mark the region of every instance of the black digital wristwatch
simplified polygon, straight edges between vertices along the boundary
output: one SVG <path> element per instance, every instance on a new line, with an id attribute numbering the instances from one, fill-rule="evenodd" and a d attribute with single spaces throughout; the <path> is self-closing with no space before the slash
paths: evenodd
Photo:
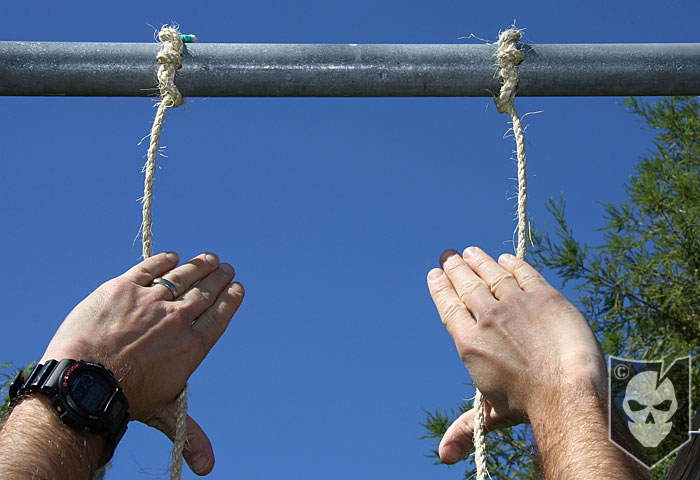
<path id="1" fill-rule="evenodd" d="M 75 429 L 84 430 L 101 435 L 104 440 L 103 454 L 99 466 L 103 466 L 112 458 L 115 448 L 126 431 L 130 416 L 128 410 L 128 402 L 112 372 L 100 364 L 64 359 L 60 361 L 50 360 L 44 364 L 38 364 L 26 378 L 21 370 L 8 391 L 12 403 L 19 397 L 40 392 L 49 398 L 58 415 L 65 424 Z"/>

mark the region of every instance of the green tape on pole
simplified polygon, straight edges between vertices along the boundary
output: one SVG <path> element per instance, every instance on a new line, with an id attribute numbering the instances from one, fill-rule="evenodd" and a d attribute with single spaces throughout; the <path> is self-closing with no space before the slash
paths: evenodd
<path id="1" fill-rule="evenodd" d="M 184 44 L 185 43 L 196 43 L 197 39 L 195 35 L 187 34 L 181 34 L 180 36 Z"/>

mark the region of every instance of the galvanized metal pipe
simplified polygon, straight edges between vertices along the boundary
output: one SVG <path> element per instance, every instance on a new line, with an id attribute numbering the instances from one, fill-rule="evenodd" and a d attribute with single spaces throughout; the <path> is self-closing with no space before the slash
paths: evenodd
<path id="1" fill-rule="evenodd" d="M 450 45 L 260 44 L 204 44 L 187 44 L 182 69 L 177 73 L 176 83 L 185 97 L 399 97 L 490 96 L 499 89 L 493 57 L 496 45 Z M 634 95 L 700 95 L 700 44 L 595 44 L 549 45 L 522 45 L 526 55 L 520 67 L 519 96 L 611 96 Z M 80 96 L 155 96 L 156 44 L 110 43 L 0 42 L 0 95 L 32 96 L 51 95 Z"/>

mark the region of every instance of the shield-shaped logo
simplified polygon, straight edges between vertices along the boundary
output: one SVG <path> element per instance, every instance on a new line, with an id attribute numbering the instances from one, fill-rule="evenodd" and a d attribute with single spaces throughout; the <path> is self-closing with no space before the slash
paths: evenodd
<path id="1" fill-rule="evenodd" d="M 611 414 L 609 420 L 610 440 L 641 463 L 647 468 L 651 469 L 690 440 L 689 432 L 691 428 L 691 409 L 690 356 L 677 359 L 664 371 L 664 361 L 641 361 L 609 356 L 609 406 Z M 617 409 L 625 427 L 617 428 L 612 420 L 613 409 Z"/>

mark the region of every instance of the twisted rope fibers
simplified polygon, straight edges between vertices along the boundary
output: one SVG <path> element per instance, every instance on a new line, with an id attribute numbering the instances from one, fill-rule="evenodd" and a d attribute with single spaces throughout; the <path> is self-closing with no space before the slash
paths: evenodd
<path id="1" fill-rule="evenodd" d="M 517 43 L 523 37 L 519 29 L 511 28 L 499 34 L 498 49 L 495 55 L 502 84 L 499 94 L 495 99 L 498 111 L 511 117 L 516 145 L 518 189 L 517 213 L 518 219 L 516 256 L 521 259 L 525 258 L 526 252 L 527 230 L 528 225 L 526 208 L 527 198 L 526 160 L 523 129 L 521 119 L 514 106 L 514 100 L 519 79 L 518 66 L 524 58 L 523 52 L 517 48 Z M 488 476 L 486 465 L 485 424 L 485 410 L 483 394 L 477 389 L 474 401 L 475 417 L 474 421 L 473 440 L 475 451 L 474 455 L 477 472 L 476 480 L 486 480 Z"/>
<path id="2" fill-rule="evenodd" d="M 160 64 L 157 74 L 160 96 L 160 100 L 157 105 L 157 112 L 152 126 L 146 164 L 143 170 L 145 174 L 141 232 L 142 238 L 142 253 L 144 258 L 152 257 L 152 210 L 154 177 L 157 157 L 159 153 L 160 137 L 168 109 L 184 104 L 184 100 L 174 82 L 175 73 L 182 65 L 182 57 L 184 49 L 184 45 L 177 28 L 165 26 L 158 33 L 160 48 L 157 55 L 157 60 Z M 187 399 L 187 386 L 185 386 L 177 399 L 176 428 L 172 455 L 171 480 L 179 480 L 181 476 L 184 446 L 186 441 Z"/>
<path id="3" fill-rule="evenodd" d="M 517 209 L 518 221 L 518 236 L 516 254 L 519 259 L 524 259 L 526 254 L 527 234 L 528 223 L 526 210 L 527 198 L 526 159 L 523 128 L 521 119 L 514 106 L 514 100 L 519 79 L 518 66 L 524 58 L 523 52 L 517 48 L 517 43 L 522 37 L 521 31 L 513 28 L 502 32 L 499 37 L 499 47 L 495 57 L 500 68 L 499 75 L 503 82 L 499 95 L 495 100 L 499 113 L 508 114 L 511 118 L 516 145 L 517 159 L 518 199 Z"/>

